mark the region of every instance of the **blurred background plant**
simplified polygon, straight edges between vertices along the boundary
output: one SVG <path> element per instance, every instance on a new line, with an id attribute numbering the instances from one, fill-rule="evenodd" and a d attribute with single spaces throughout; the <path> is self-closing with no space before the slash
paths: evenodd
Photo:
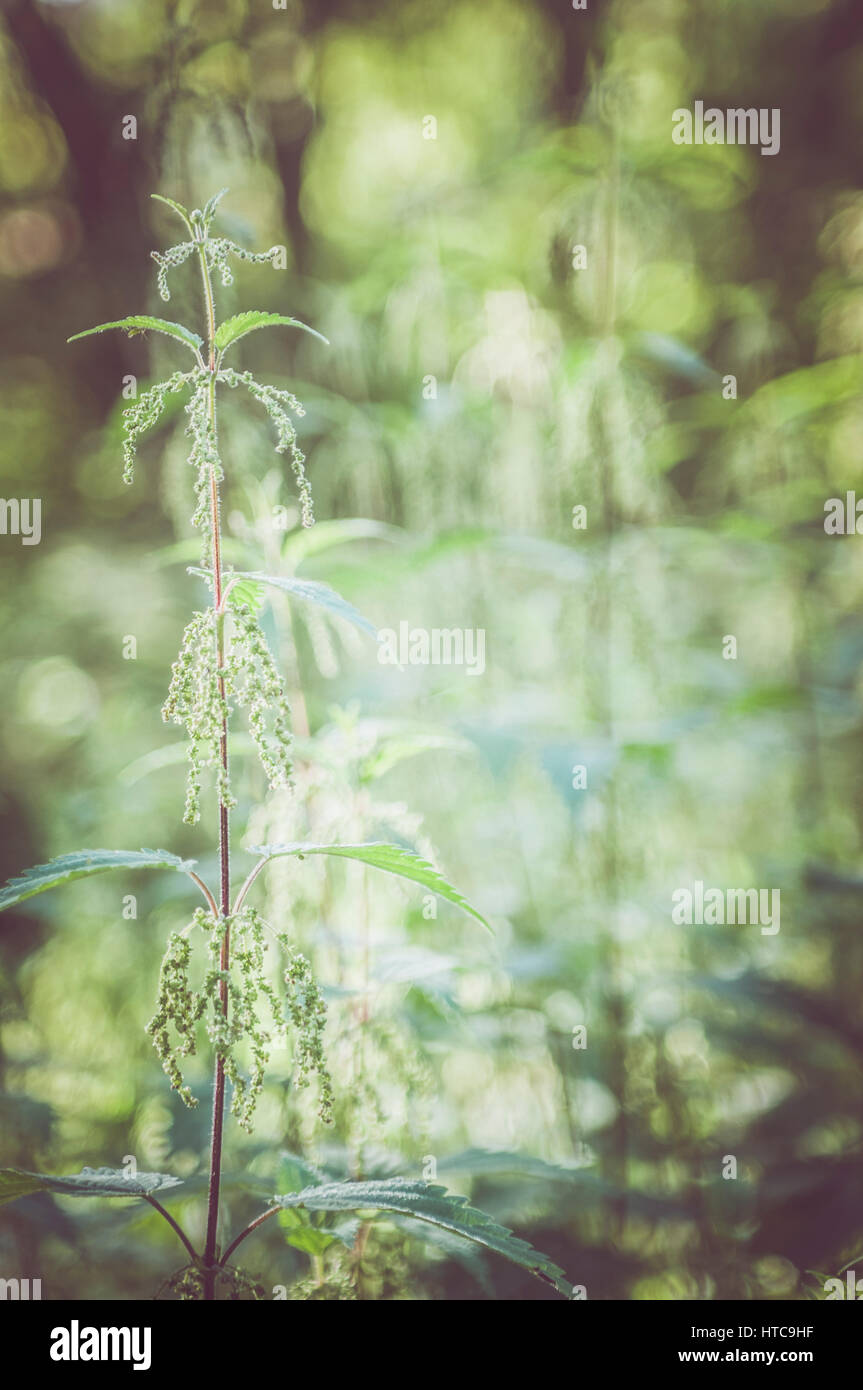
<path id="1" fill-rule="evenodd" d="M 288 675 L 298 741 L 297 792 L 269 796 L 252 758 L 239 762 L 236 782 L 247 841 L 391 838 L 432 856 L 498 926 L 493 943 L 470 920 L 342 864 L 273 865 L 264 906 L 308 951 L 329 996 L 337 1124 L 325 1135 L 284 1069 L 262 1094 L 255 1136 L 230 1133 L 228 1203 L 234 1228 L 258 1209 L 229 1182 L 241 1170 L 276 1191 L 280 1147 L 339 1176 L 436 1176 L 549 1253 L 593 1299 L 806 1298 L 814 1271 L 843 1269 L 863 1244 L 861 837 L 862 573 L 854 546 L 823 534 L 824 501 L 858 485 L 863 207 L 858 168 L 863 15 L 855 0 L 613 0 L 581 12 L 548 0 L 439 4 L 206 0 L 7 0 L 0 8 L 0 295 L 6 328 L 0 387 L 0 492 L 43 500 L 41 545 L 3 536 L 1 878 L 77 845 L 151 845 L 176 818 L 172 851 L 202 858 L 204 831 L 181 826 L 182 744 L 167 746 L 159 711 L 185 616 L 198 595 L 181 404 L 140 450 L 159 490 L 121 484 L 122 387 L 163 376 L 172 345 L 137 338 L 64 345 L 81 325 L 160 308 L 147 253 L 165 242 L 155 190 L 194 206 L 226 183 L 225 232 L 250 246 L 286 245 L 286 271 L 239 266 L 221 311 L 260 304 L 314 324 L 333 344 L 249 340 L 245 363 L 297 393 L 319 526 L 302 533 L 292 484 L 255 409 L 238 398 L 222 411 L 226 455 L 235 462 L 225 509 L 227 561 L 329 582 L 381 627 L 484 628 L 487 669 L 380 666 L 373 645 L 345 623 L 277 596 L 265 622 Z M 181 883 L 110 877 L 68 886 L 2 918 L 1 1162 L 55 1173 L 125 1158 L 187 1176 L 173 1209 L 200 1236 L 207 1104 L 189 1113 L 168 1096 L 145 1035 L 165 936 L 185 920 Z M 70 1203 L 43 1193 L 3 1210 L 2 1270 L 43 1277 L 43 1296 L 148 1297 L 177 1264 L 174 1239 L 155 1213 Z M 361 1298 L 543 1298 L 547 1290 L 517 1268 L 418 1240 L 394 1220 L 370 1231 L 361 1251 Z M 782 889 L 782 931 L 671 925 L 671 893 L 695 881 Z M 782 109 L 782 149 L 673 146 L 670 112 L 694 101 Z M 243 1262 L 267 1289 L 307 1275 L 286 1215 L 251 1237 Z M 175 273 L 175 318 L 192 321 L 197 286 Z M 737 636 L 738 660 L 722 660 L 725 635 Z"/>

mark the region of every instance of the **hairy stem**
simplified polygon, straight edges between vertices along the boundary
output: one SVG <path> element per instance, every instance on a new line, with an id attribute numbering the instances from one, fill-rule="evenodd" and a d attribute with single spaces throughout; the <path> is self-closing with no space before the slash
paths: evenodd
<path id="1" fill-rule="evenodd" d="M 196 1251 L 178 1223 L 156 1199 L 149 1195 L 145 1195 L 145 1200 L 160 1213 L 176 1233 L 194 1262 L 198 1259 Z"/>
<path id="2" fill-rule="evenodd" d="M 215 1067 L 210 1154 L 207 1227 L 204 1257 L 204 1300 L 214 1301 L 215 1292 L 225 1093 L 225 1065 L 223 1056 L 217 1055 Z M 219 488 L 215 468 L 210 466 L 210 519 L 214 584 L 213 603 L 217 616 L 217 632 L 220 699 L 224 702 L 224 617 L 222 611 L 221 537 Z M 198 237 L 200 244 L 198 249 L 206 309 L 209 352 L 209 417 L 214 441 L 216 437 L 216 403 L 215 308 L 211 278 L 202 238 Z M 224 922 L 230 915 L 229 811 L 219 795 L 220 915 Z M 223 1015 L 228 1016 L 228 996 L 227 975 L 230 965 L 230 932 L 226 925 L 222 941 L 219 966 L 223 976 L 220 986 L 220 1002 Z M 226 787 L 228 766 L 228 741 L 227 720 L 223 717 L 220 738 L 220 760 Z"/>
<path id="3" fill-rule="evenodd" d="M 200 877 L 189 869 L 188 875 L 200 888 L 214 917 L 219 915 L 218 907 L 214 898 L 208 887 Z"/>
<path id="4" fill-rule="evenodd" d="M 222 1267 L 226 1264 L 230 1256 L 243 1240 L 257 1228 L 280 1210 L 279 1206 L 274 1206 L 252 1221 L 232 1242 L 219 1262 Z"/>
<path id="5" fill-rule="evenodd" d="M 234 914 L 239 913 L 247 894 L 256 878 L 268 861 L 267 859 L 261 859 L 253 868 L 244 882 L 237 896 L 234 906 Z"/>

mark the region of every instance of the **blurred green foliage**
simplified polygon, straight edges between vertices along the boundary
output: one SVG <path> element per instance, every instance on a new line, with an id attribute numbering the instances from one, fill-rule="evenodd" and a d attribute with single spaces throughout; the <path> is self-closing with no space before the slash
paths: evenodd
<path id="1" fill-rule="evenodd" d="M 252 246 L 286 245 L 287 271 L 240 266 L 220 312 L 264 306 L 314 325 L 333 346 L 300 335 L 243 341 L 244 362 L 299 395 L 319 528 L 305 534 L 266 425 L 240 398 L 224 405 L 226 559 L 242 567 L 327 581 L 378 624 L 485 629 L 486 671 L 379 665 L 373 642 L 346 624 L 276 593 L 267 623 L 290 680 L 298 747 L 296 791 L 272 796 L 237 744 L 242 842 L 392 838 L 436 859 L 498 928 L 493 942 L 474 923 L 349 864 L 281 861 L 269 871 L 261 906 L 310 953 L 329 997 L 337 1124 L 323 1133 L 282 1056 L 250 1139 L 230 1128 L 225 1224 L 236 1230 L 259 1209 L 234 1176 L 275 1191 L 283 1151 L 301 1153 L 336 1176 L 423 1175 L 434 1158 L 439 1178 L 549 1253 L 593 1299 L 801 1299 L 856 1256 L 863 1242 L 861 839 L 862 571 L 853 542 L 824 536 L 823 503 L 860 485 L 863 202 L 859 181 L 863 12 L 854 0 L 610 0 L 580 13 L 548 0 L 445 4 L 214 0 L 9 0 L 0 19 L 0 296 L 5 324 L 0 389 L 2 496 L 42 498 L 42 543 L 2 536 L 2 877 L 76 847 L 162 845 L 213 868 L 212 822 L 181 826 L 183 767 L 158 716 L 185 617 L 200 597 L 181 411 L 144 442 L 135 486 L 121 484 L 120 425 L 125 377 L 143 385 L 175 366 L 174 344 L 137 338 L 64 345 L 69 334 L 128 313 L 160 312 L 149 255 L 168 228 L 153 190 L 195 205 L 226 183 L 225 232 Z M 184 881 L 115 877 L 76 883 L 2 918 L 1 1162 L 54 1173 L 125 1159 L 188 1178 L 170 1207 L 198 1238 L 204 1221 L 206 1105 L 189 1114 L 171 1097 L 145 1036 L 165 937 L 188 915 Z M 43 1297 L 147 1298 L 180 1262 L 174 1237 L 153 1211 L 37 1195 L 3 1211 L 0 1273 L 43 1277 Z M 367 1298 L 544 1298 L 525 1272 L 418 1239 L 395 1221 L 370 1233 L 359 1290 Z M 782 151 L 672 145 L 671 111 L 696 99 L 782 109 Z M 671 893 L 695 881 L 782 889 L 782 929 L 672 926 Z M 307 1259 L 267 1226 L 246 1247 L 245 1263 L 268 1289 L 306 1275 Z M 193 271 L 176 274 L 176 319 L 198 323 Z M 738 660 L 722 660 L 725 635 L 737 636 Z"/>

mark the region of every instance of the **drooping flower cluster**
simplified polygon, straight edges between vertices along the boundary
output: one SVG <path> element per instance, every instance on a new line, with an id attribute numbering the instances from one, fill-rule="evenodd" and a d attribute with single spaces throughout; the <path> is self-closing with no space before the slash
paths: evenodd
<path id="1" fill-rule="evenodd" d="M 132 484 L 138 437 L 156 424 L 165 410 L 168 396 L 181 390 L 195 379 L 196 373 L 175 372 L 168 380 L 156 383 L 142 394 L 134 403 L 123 411 L 124 438 L 123 445 L 124 468 L 123 481 L 128 484 Z"/>
<path id="2" fill-rule="evenodd" d="M 211 482 L 221 483 L 224 476 L 219 453 L 211 394 L 219 383 L 235 388 L 242 383 L 267 412 L 276 429 L 276 452 L 289 453 L 301 506 L 302 525 L 311 526 L 314 520 L 311 491 L 305 471 L 305 456 L 299 446 L 296 427 L 289 411 L 300 419 L 305 413 L 303 406 L 289 390 L 258 382 L 250 372 L 223 368 L 212 374 L 205 368 L 197 367 L 186 373 L 176 372 L 171 377 L 148 388 L 137 401 L 123 412 L 124 436 L 124 482 L 132 483 L 138 438 L 158 422 L 165 409 L 168 396 L 190 386 L 192 391 L 184 409 L 188 417 L 186 432 L 192 439 L 188 462 L 195 471 L 195 489 L 196 505 L 192 521 L 202 534 L 202 565 L 207 566 L 211 560 Z"/>
<path id="3" fill-rule="evenodd" d="M 216 238 L 205 241 L 205 250 L 210 268 L 218 271 L 223 286 L 230 286 L 233 282 L 233 272 L 227 258 L 232 255 L 238 259 L 257 264 L 274 264 L 282 253 L 282 247 L 275 246 L 264 252 L 251 252 L 231 240 L 224 238 Z"/>
<path id="4" fill-rule="evenodd" d="M 184 1103 L 192 1108 L 198 1104 L 184 1080 L 182 1062 L 196 1051 L 196 1028 L 203 1019 L 215 1053 L 223 1060 L 226 1076 L 233 1088 L 232 1111 L 241 1126 L 249 1132 L 275 1041 L 294 1039 L 294 1085 L 305 1088 L 315 1072 L 319 1083 L 319 1116 L 329 1124 L 333 1105 L 332 1084 L 324 1056 L 323 1037 L 326 1024 L 326 1005 L 307 958 L 297 951 L 284 933 L 271 933 L 287 960 L 282 974 L 283 996 L 266 971 L 268 943 L 265 939 L 266 922 L 256 910 L 247 908 L 225 920 L 199 909 L 183 932 L 171 934 L 161 969 L 156 1013 L 147 1026 L 165 1071 Z M 190 981 L 191 945 L 189 938 L 196 926 L 208 937 L 208 962 L 201 985 L 195 989 Z M 225 932 L 231 932 L 231 968 L 225 972 L 220 968 Z M 244 1074 L 237 1050 L 246 1042 L 252 1056 L 248 1074 Z M 263 1022 L 259 1004 L 266 1003 L 271 1021 Z M 222 1000 L 223 985 L 227 991 L 228 1011 L 226 1016 Z"/>
<path id="5" fill-rule="evenodd" d="M 219 803 L 226 808 L 236 805 L 222 761 L 220 743 L 223 725 L 232 712 L 231 700 L 248 711 L 250 731 L 271 788 L 285 787 L 289 783 L 291 771 L 290 710 L 282 680 L 257 619 L 246 603 L 231 601 L 222 615 L 211 609 L 195 613 L 185 631 L 180 652 L 173 666 L 168 696 L 162 710 L 162 719 L 184 725 L 189 735 L 187 793 L 184 820 L 191 825 L 199 820 L 202 773 L 206 767 L 216 767 Z"/>
<path id="6" fill-rule="evenodd" d="M 206 995 L 192 990 L 189 979 L 191 948 L 188 935 L 196 925 L 205 930 L 209 919 L 203 909 L 197 909 L 192 921 L 183 932 L 173 932 L 169 937 L 161 968 L 156 1012 L 146 1027 L 173 1087 L 187 1106 L 194 1107 L 197 1101 L 185 1083 L 180 1063 L 185 1057 L 196 1053 L 196 1027 L 206 1007 Z M 170 1028 L 175 1031 L 178 1041 L 171 1043 Z"/>
<path id="7" fill-rule="evenodd" d="M 211 402 L 212 381 L 210 372 L 199 370 L 191 374 L 193 385 L 192 394 L 185 408 L 188 419 L 186 433 L 191 437 L 192 445 L 187 461 L 195 471 L 195 488 L 196 506 L 191 519 L 194 526 L 202 533 L 202 565 L 207 566 L 212 561 L 211 505 L 211 485 L 220 483 L 224 476 L 218 449 L 218 443 Z"/>
<path id="8" fill-rule="evenodd" d="M 166 302 L 171 298 L 167 277 L 168 270 L 180 266 L 197 250 L 197 244 L 193 241 L 188 241 L 174 246 L 163 252 L 152 251 L 151 256 L 157 263 L 158 267 L 157 280 L 158 291 L 161 299 Z"/>
<path id="9" fill-rule="evenodd" d="M 244 384 L 252 395 L 266 410 L 276 429 L 277 437 L 276 452 L 289 451 L 300 500 L 303 526 L 310 527 L 314 521 L 311 491 L 305 471 L 305 456 L 299 447 L 296 428 L 288 412 L 292 410 L 299 419 L 305 415 L 305 409 L 292 392 L 257 382 L 249 371 L 239 372 L 229 368 L 222 368 L 216 379 L 234 388 L 239 384 Z"/>
<path id="10" fill-rule="evenodd" d="M 165 302 L 170 301 L 171 295 L 167 277 L 168 271 L 181 265 L 202 245 L 210 271 L 218 271 L 223 286 L 228 287 L 233 283 L 233 273 L 229 261 L 230 256 L 249 262 L 259 264 L 268 263 L 273 265 L 283 252 L 283 248 L 275 246 L 264 252 L 252 252 L 227 238 L 207 238 L 200 243 L 191 241 L 178 244 L 163 252 L 152 251 L 151 256 L 158 263 L 157 285 L 160 298 Z"/>
<path id="11" fill-rule="evenodd" d="M 233 283 L 233 273 L 229 261 L 230 256 L 255 264 L 275 264 L 284 253 L 282 246 L 274 246 L 263 252 L 251 252 L 229 238 L 209 238 L 209 230 L 221 194 L 210 200 L 203 211 L 196 209 L 190 215 L 187 222 L 197 239 L 178 244 L 163 251 L 152 251 L 151 255 L 158 265 L 157 284 L 160 297 L 166 303 L 171 297 L 168 281 L 168 271 L 181 265 L 197 250 L 203 250 L 209 271 L 218 271 L 223 286 L 228 287 Z"/>

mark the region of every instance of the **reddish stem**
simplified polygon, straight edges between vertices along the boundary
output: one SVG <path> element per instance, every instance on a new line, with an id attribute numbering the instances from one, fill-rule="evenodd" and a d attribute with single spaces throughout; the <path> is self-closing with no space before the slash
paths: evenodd
<path id="1" fill-rule="evenodd" d="M 218 1250 L 217 1244 L 221 1175 L 225 1092 L 225 1064 L 223 1055 L 216 1055 L 210 1151 L 207 1228 L 204 1256 L 204 1300 L 215 1300 Z M 220 914 L 224 927 L 220 957 L 220 1001 L 223 1017 L 227 1020 L 229 1007 L 227 977 L 230 966 L 230 931 L 227 921 L 230 915 L 229 811 L 220 798 L 226 793 L 228 768 L 228 741 L 227 720 L 223 717 L 220 736 L 220 756 L 223 789 L 219 795 Z M 224 708 L 225 693 L 224 676 L 224 616 L 222 612 L 221 538 L 219 490 L 215 467 L 210 465 L 210 516 L 214 586 L 213 604 L 216 616 L 220 700 Z M 216 438 L 215 311 L 211 280 L 202 242 L 199 253 L 207 314 L 209 349 L 209 415 L 214 447 Z"/>

